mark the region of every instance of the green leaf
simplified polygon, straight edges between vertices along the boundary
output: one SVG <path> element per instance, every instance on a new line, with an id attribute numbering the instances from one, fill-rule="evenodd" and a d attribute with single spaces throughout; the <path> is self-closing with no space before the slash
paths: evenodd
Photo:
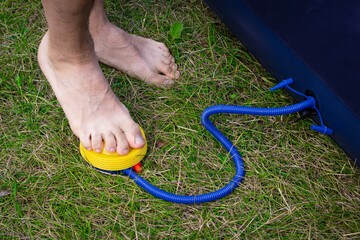
<path id="1" fill-rule="evenodd" d="M 172 39 L 172 40 L 179 39 L 181 35 L 181 33 L 183 30 L 183 24 L 177 21 L 177 22 L 174 23 L 171 27 L 169 33 Z"/>

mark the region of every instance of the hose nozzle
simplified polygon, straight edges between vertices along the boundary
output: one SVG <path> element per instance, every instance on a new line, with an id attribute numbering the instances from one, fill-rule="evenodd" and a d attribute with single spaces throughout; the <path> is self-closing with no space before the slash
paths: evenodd
<path id="1" fill-rule="evenodd" d="M 289 79 L 286 79 L 282 81 L 278 84 L 270 89 L 272 91 L 274 91 L 278 89 L 283 88 L 290 85 L 294 83 L 294 80 L 291 78 L 287 78 Z"/>
<path id="2" fill-rule="evenodd" d="M 322 126 L 312 125 L 310 128 L 313 130 L 317 131 L 323 134 L 331 135 L 333 132 L 333 130 L 329 128 L 325 127 L 327 126 Z"/>

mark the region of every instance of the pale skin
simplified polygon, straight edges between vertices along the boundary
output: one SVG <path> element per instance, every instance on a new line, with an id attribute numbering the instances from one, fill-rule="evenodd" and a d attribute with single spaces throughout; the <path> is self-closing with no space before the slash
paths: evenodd
<path id="1" fill-rule="evenodd" d="M 179 75 L 174 59 L 165 45 L 156 41 L 129 34 L 109 22 L 104 12 L 103 0 L 42 0 L 49 29 L 43 38 L 39 47 L 38 56 L 39 65 L 54 91 L 57 98 L 65 113 L 73 132 L 80 140 L 86 149 L 101 152 L 103 148 L 112 153 L 116 152 L 121 155 L 125 155 L 129 152 L 129 148 L 140 148 L 144 146 L 145 142 L 138 126 L 131 117 L 127 108 L 120 102 L 111 89 L 101 70 L 98 60 L 140 80 L 166 88 L 172 85 Z"/>

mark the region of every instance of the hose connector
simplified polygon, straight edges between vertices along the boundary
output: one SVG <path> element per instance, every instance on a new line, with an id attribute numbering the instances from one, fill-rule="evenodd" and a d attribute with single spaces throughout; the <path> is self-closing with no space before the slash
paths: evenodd
<path id="1" fill-rule="evenodd" d="M 312 104 L 311 108 L 316 108 L 316 99 L 314 97 L 310 96 L 306 96 L 306 99 L 310 101 Z"/>
<path id="2" fill-rule="evenodd" d="M 282 81 L 278 84 L 270 89 L 271 91 L 275 91 L 275 90 L 283 88 L 290 85 L 294 83 L 294 80 L 291 78 L 287 78 L 289 79 L 286 79 Z"/>
<path id="3" fill-rule="evenodd" d="M 310 107 L 316 111 L 318 115 L 320 120 L 321 126 L 313 125 L 312 124 L 311 129 L 319 132 L 323 134 L 331 135 L 333 132 L 333 130 L 325 126 L 322 119 L 320 112 L 317 106 L 316 105 L 316 100 L 314 97 L 305 95 L 304 94 L 297 91 L 289 86 L 290 85 L 294 83 L 294 80 L 291 78 L 289 78 L 282 81 L 278 84 L 269 90 L 273 91 L 282 88 L 286 88 L 294 93 L 304 97 L 306 100 L 306 102 L 310 102 L 311 104 L 312 105 L 308 107 Z"/>
<path id="4" fill-rule="evenodd" d="M 317 131 L 323 134 L 331 135 L 333 132 L 333 130 L 325 126 L 322 126 L 312 125 L 310 128 L 313 130 Z"/>

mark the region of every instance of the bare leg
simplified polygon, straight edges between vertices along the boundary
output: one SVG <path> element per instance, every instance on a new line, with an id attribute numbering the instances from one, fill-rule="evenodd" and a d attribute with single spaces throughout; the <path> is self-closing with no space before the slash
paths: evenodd
<path id="1" fill-rule="evenodd" d="M 43 72 L 53 89 L 68 119 L 74 133 L 88 150 L 102 151 L 104 140 L 106 150 L 110 152 L 116 152 L 122 155 L 127 154 L 129 147 L 140 148 L 145 144 L 139 128 L 130 116 L 128 110 L 117 98 L 110 88 L 100 69 L 94 49 L 94 45 L 88 27 L 89 16 L 93 5 L 93 0 L 42 0 L 49 26 L 49 30 L 43 38 L 38 50 L 38 61 Z"/>
<path id="2" fill-rule="evenodd" d="M 174 59 L 165 45 L 156 41 L 129 34 L 109 22 L 104 12 L 103 0 L 95 0 L 93 8 L 90 15 L 90 21 L 89 26 L 90 32 L 94 41 L 96 55 L 101 62 L 116 68 L 119 70 L 146 82 L 156 84 L 162 86 L 168 86 L 163 84 L 171 85 L 173 83 L 173 79 L 177 79 L 180 74 L 177 70 L 177 66 L 174 63 Z"/>

